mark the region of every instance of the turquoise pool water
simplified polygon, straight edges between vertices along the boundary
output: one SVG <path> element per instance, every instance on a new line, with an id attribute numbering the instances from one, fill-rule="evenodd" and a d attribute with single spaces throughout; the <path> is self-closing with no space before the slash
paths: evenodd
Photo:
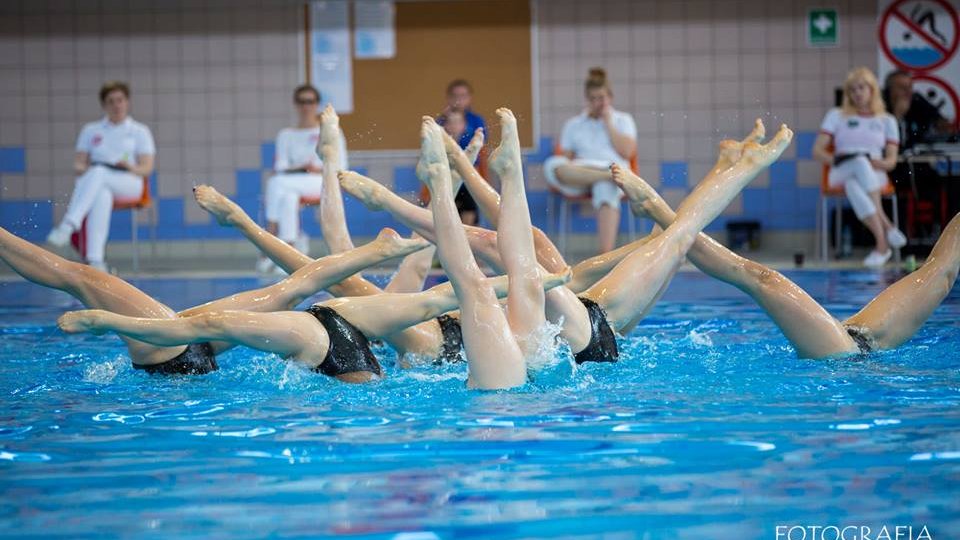
<path id="1" fill-rule="evenodd" d="M 694 273 L 680 274 L 653 313 L 624 341 L 622 362 L 573 369 L 566 357 L 539 372 L 527 387 L 509 392 L 467 391 L 463 366 L 399 371 L 387 360 L 388 379 L 371 385 L 344 385 L 288 365 L 269 355 L 240 348 L 220 358 L 221 371 L 205 377 L 155 378 L 133 369 L 117 337 L 65 336 L 54 327 L 55 316 L 78 305 L 66 296 L 20 282 L 0 283 L 0 537 L 225 538 L 229 537 L 474 538 L 777 538 L 778 526 L 867 526 L 873 529 L 912 526 L 915 539 L 925 524 L 933 538 L 955 538 L 960 525 L 960 286 L 907 346 L 860 361 L 801 361 L 762 313 L 740 292 Z M 790 275 L 839 316 L 851 314 L 895 276 L 869 273 L 805 272 Z M 142 280 L 143 288 L 178 309 L 257 284 L 255 280 Z"/>

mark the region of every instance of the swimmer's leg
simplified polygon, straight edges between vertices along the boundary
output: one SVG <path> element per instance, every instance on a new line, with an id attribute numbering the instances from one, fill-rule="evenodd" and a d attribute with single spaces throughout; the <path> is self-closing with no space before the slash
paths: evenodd
<path id="1" fill-rule="evenodd" d="M 421 178 L 430 191 L 439 257 L 460 303 L 462 332 L 469 370 L 468 383 L 470 387 L 491 389 L 515 387 L 526 383 L 526 366 L 523 355 L 510 329 L 509 325 L 492 287 L 484 282 L 484 277 L 473 256 L 454 203 L 448 162 L 444 152 L 441 129 L 430 117 L 424 117 L 421 133 L 422 139 L 421 160 L 427 173 Z"/>
<path id="2" fill-rule="evenodd" d="M 763 265 L 739 256 L 701 232 L 687 254 L 688 259 L 704 273 L 734 286 L 749 294 L 767 313 L 797 350 L 799 356 L 806 358 L 818 358 L 856 351 L 857 347 L 840 323 L 802 289 L 781 274 Z M 657 192 L 644 181 L 629 171 L 625 171 L 615 179 L 629 199 L 632 210 L 639 216 L 649 216 L 662 226 L 667 226 L 675 220 L 675 214 Z M 739 157 L 744 144 L 761 140 L 765 131 L 763 125 L 758 119 L 752 133 L 740 143 L 723 145 L 714 171 L 718 171 L 733 164 Z"/>
<path id="3" fill-rule="evenodd" d="M 374 297 L 368 296 L 339 298 L 327 300 L 320 304 L 333 309 L 359 329 L 369 338 L 378 338 L 391 335 L 397 331 L 455 310 L 461 305 L 451 283 L 447 282 L 418 293 L 385 293 Z M 509 279 L 506 275 L 490 278 L 483 278 L 480 283 L 491 290 L 495 298 L 506 298 L 509 291 Z M 541 286 L 546 290 L 558 288 L 569 280 L 569 272 L 564 273 L 544 274 Z"/>
<path id="4" fill-rule="evenodd" d="M 944 230 L 923 266 L 916 271 L 902 278 L 881 293 L 859 312 L 845 321 L 847 325 L 864 328 L 881 349 L 894 348 L 910 339 L 949 293 L 957 277 L 960 266 L 960 214 L 954 216 Z"/>
<path id="5" fill-rule="evenodd" d="M 89 308 L 105 309 L 131 316 L 158 318 L 172 318 L 176 315 L 172 309 L 119 278 L 86 265 L 72 262 L 62 258 L 16 236 L 0 227 L 0 258 L 22 277 L 36 284 L 66 292 Z M 132 360 L 139 364 L 152 364 L 169 360 L 182 352 L 184 348 L 160 348 L 125 338 Z"/>
<path id="6" fill-rule="evenodd" d="M 770 143 L 762 147 L 751 142 L 745 145 L 741 157 L 732 166 L 711 172 L 684 201 L 677 213 L 677 220 L 661 234 L 626 257 L 606 276 L 585 292 L 586 296 L 603 306 L 606 310 L 612 326 L 617 329 L 625 328 L 647 309 L 665 284 L 674 273 L 699 232 L 717 216 L 743 187 L 782 153 L 792 138 L 792 132 L 784 125 Z M 611 168 L 616 175 L 621 169 L 615 165 Z"/>
<path id="7" fill-rule="evenodd" d="M 340 134 L 339 119 L 332 106 L 328 104 L 321 113 L 321 141 L 319 151 L 320 156 L 323 160 L 323 178 L 322 195 L 319 207 L 320 224 L 323 237 L 331 253 L 338 253 L 354 248 L 347 226 L 340 185 L 337 179 L 337 174 L 342 168 L 338 146 Z"/>
<path id="8" fill-rule="evenodd" d="M 688 260 L 706 274 L 736 287 L 751 296 L 778 326 L 797 351 L 799 356 L 805 358 L 819 358 L 857 351 L 857 346 L 841 324 L 801 288 L 780 273 L 736 254 L 701 232 L 687 254 Z M 635 211 L 642 210 L 642 215 L 650 217 L 662 226 L 669 226 L 675 219 L 674 213 L 656 191 L 640 178 L 625 170 L 616 180 L 628 196 Z"/>
<path id="9" fill-rule="evenodd" d="M 501 197 L 493 187 L 482 177 L 473 165 L 475 154 L 471 154 L 471 148 L 475 146 L 480 147 L 483 143 L 483 134 L 482 129 L 478 128 L 466 151 L 461 150 L 456 142 L 449 135 L 445 135 L 445 145 L 450 162 L 462 178 L 464 183 L 478 205 L 481 213 L 494 227 L 498 227 Z M 556 247 L 546 234 L 538 228 L 533 227 L 534 243 L 538 262 L 549 272 L 563 272 L 568 265 Z"/>
<path id="10" fill-rule="evenodd" d="M 582 261 L 572 267 L 573 277 L 567 287 L 578 294 L 588 289 L 614 268 L 618 263 L 635 250 L 647 244 L 659 231 L 609 251 Z"/>
<path id="11" fill-rule="evenodd" d="M 237 205 L 209 186 L 198 186 L 195 190 L 195 196 L 199 204 L 214 216 L 221 225 L 236 227 L 243 235 L 283 269 L 292 274 L 297 270 L 311 263 L 313 259 L 301 253 L 278 238 L 266 232 Z M 384 338 L 390 345 L 402 353 L 407 352 L 430 355 L 439 351 L 442 343 L 442 334 L 436 321 L 429 321 Z M 333 296 L 354 296 L 377 295 L 384 291 L 359 275 L 354 275 L 326 288 Z"/>
<path id="12" fill-rule="evenodd" d="M 314 316 L 305 312 L 283 312 L 261 313 L 242 311 L 210 311 L 187 317 L 171 319 L 157 319 L 132 317 L 101 310 L 82 310 L 63 314 L 57 324 L 67 333 L 91 332 L 97 334 L 108 332 L 162 346 L 170 346 L 213 341 L 246 346 L 259 350 L 278 354 L 304 363 L 311 367 L 319 365 L 325 356 L 329 345 L 329 336 Z"/>
<path id="13" fill-rule="evenodd" d="M 502 129 L 501 143 L 491 155 L 490 166 L 501 178 L 503 195 L 500 206 L 498 231 L 498 248 L 510 281 L 510 292 L 507 299 L 507 320 L 522 349 L 528 352 L 529 340 L 545 323 L 544 304 L 544 293 L 541 287 L 539 265 L 536 260 L 530 216 L 526 198 L 516 120 L 512 112 L 504 107 L 496 110 Z"/>
<path id="14" fill-rule="evenodd" d="M 203 185 L 194 187 L 194 197 L 198 204 L 215 218 L 220 225 L 235 228 L 265 255 L 290 274 L 314 260 L 262 228 L 234 202 L 220 193 L 213 186 Z"/>
<path id="15" fill-rule="evenodd" d="M 430 271 L 435 254 L 435 246 L 431 245 L 424 249 L 410 254 L 403 259 L 396 272 L 384 289 L 384 292 L 393 293 L 410 293 L 422 291 L 427 275 Z M 412 238 L 422 238 L 419 234 L 413 233 Z"/>
<path id="16" fill-rule="evenodd" d="M 432 211 L 416 205 L 400 197 L 378 182 L 353 171 L 343 171 L 338 177 L 344 190 L 359 200 L 371 210 L 385 210 L 397 220 L 432 242 L 437 243 Z M 469 244 L 476 255 L 495 268 L 503 268 L 496 240 L 496 233 L 479 227 L 466 226 L 460 225 L 466 232 Z"/>
<path id="17" fill-rule="evenodd" d="M 422 239 L 405 240 L 391 229 L 384 229 L 374 241 L 349 251 L 320 258 L 301 268 L 282 281 L 264 288 L 239 293 L 192 308 L 178 314 L 183 317 L 210 311 L 239 310 L 265 312 L 291 310 L 302 301 L 322 290 L 368 267 L 392 258 L 404 256 L 426 247 L 430 244 Z"/>

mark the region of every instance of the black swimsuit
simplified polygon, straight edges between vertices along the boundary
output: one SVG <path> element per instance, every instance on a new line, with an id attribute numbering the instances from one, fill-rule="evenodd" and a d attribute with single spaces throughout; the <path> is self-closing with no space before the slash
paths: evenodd
<path id="1" fill-rule="evenodd" d="M 436 319 L 440 326 L 443 339 L 442 346 L 440 354 L 434 362 L 437 366 L 443 363 L 463 362 L 463 357 L 461 353 L 463 349 L 462 330 L 459 319 L 446 315 L 442 315 Z"/>
<path id="2" fill-rule="evenodd" d="M 349 373 L 360 372 L 369 372 L 382 376 L 382 369 L 370 348 L 369 342 L 362 332 L 331 308 L 319 305 L 315 305 L 305 310 L 316 318 L 325 329 L 329 337 L 329 346 L 327 354 L 321 364 L 313 370 L 332 377 Z"/>
<path id="3" fill-rule="evenodd" d="M 133 364 L 134 368 L 143 370 L 151 374 L 162 374 L 171 375 L 175 374 L 192 375 L 202 375 L 218 370 L 214 352 L 210 343 L 193 343 L 188 345 L 186 350 L 172 359 L 162 363 L 150 365 Z"/>
<path id="4" fill-rule="evenodd" d="M 861 355 L 865 355 L 874 351 L 875 349 L 870 338 L 859 328 L 850 326 L 849 326 L 844 326 L 847 332 L 855 342 L 859 349 Z"/>
<path id="5" fill-rule="evenodd" d="M 591 336 L 587 347 L 573 357 L 578 364 L 589 361 L 598 362 L 617 362 L 619 353 L 615 335 L 607 320 L 606 315 L 602 307 L 595 302 L 586 298 L 578 297 L 587 309 L 591 328 Z"/>

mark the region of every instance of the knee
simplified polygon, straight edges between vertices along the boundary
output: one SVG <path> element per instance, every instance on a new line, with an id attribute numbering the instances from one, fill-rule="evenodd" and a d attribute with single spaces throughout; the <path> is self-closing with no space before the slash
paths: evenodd
<path id="1" fill-rule="evenodd" d="M 778 272 L 764 265 L 749 260 L 743 263 L 742 269 L 743 273 L 747 276 L 751 284 L 757 288 L 767 288 L 774 287 L 782 281 L 782 275 Z"/>

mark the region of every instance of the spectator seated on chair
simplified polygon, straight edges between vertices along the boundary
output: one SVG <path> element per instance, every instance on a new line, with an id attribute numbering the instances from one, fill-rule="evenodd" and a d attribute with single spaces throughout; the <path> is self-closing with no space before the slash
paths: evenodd
<path id="1" fill-rule="evenodd" d="M 823 163 L 831 167 L 828 179 L 830 188 L 843 187 L 857 217 L 873 234 L 876 246 L 862 262 L 869 267 L 882 267 L 891 257 L 894 250 L 906 245 L 906 237 L 897 229 L 884 212 L 880 199 L 882 190 L 888 183 L 888 173 L 896 166 L 899 141 L 899 136 L 896 121 L 890 114 L 886 113 L 876 78 L 869 69 L 862 67 L 853 70 L 848 74 L 843 86 L 843 106 L 828 112 L 823 120 L 820 132 L 814 144 L 814 156 Z M 833 153 L 828 149 L 831 143 L 835 146 Z"/>
<path id="2" fill-rule="evenodd" d="M 139 200 L 143 197 L 145 186 L 143 178 L 150 175 L 154 167 L 155 145 L 150 129 L 129 117 L 130 92 L 127 83 L 113 80 L 102 85 L 99 95 L 106 117 L 83 127 L 77 141 L 74 169 L 78 176 L 65 215 L 59 224 L 48 235 L 47 242 L 58 247 L 66 246 L 73 233 L 85 226 L 86 263 L 106 271 L 104 256 L 112 212 L 116 200 Z"/>
<path id="3" fill-rule="evenodd" d="M 302 204 L 317 204 L 321 196 L 323 181 L 323 162 L 316 151 L 320 136 L 320 123 L 318 117 L 318 109 L 321 98 L 320 92 L 311 85 L 302 85 L 295 89 L 293 97 L 298 119 L 296 127 L 286 128 L 279 132 L 276 142 L 274 167 L 276 174 L 269 179 L 266 186 L 265 211 L 268 231 L 306 254 L 308 250 L 309 240 L 302 232 L 300 225 L 300 208 Z M 340 146 L 340 157 L 343 169 L 347 167 L 345 138 L 341 131 Z M 265 272 L 274 267 L 269 259 L 261 258 L 257 265 L 258 270 Z"/>
<path id="4" fill-rule="evenodd" d="M 623 194 L 613 182 L 609 168 L 614 162 L 627 169 L 636 151 L 637 130 L 633 117 L 628 113 L 616 110 L 612 106 L 612 95 L 604 69 L 592 68 L 585 84 L 587 107 L 581 114 L 567 121 L 561 134 L 560 147 L 565 155 L 548 158 L 544 165 L 545 177 L 551 186 L 568 196 L 590 195 L 594 207 L 597 211 L 598 251 L 602 253 L 614 249 L 620 220 L 620 201 Z"/>
<path id="5" fill-rule="evenodd" d="M 448 84 L 446 93 L 447 105 L 442 113 L 438 116 L 437 121 L 458 143 L 462 149 L 466 148 L 477 129 L 481 129 L 487 132 L 484 118 L 472 110 L 472 87 L 466 79 L 456 79 Z M 478 206 L 465 186 L 461 186 L 455 197 L 455 202 L 462 222 L 469 225 L 476 225 L 479 220 Z M 481 151 L 474 165 L 484 178 L 488 178 L 486 167 L 486 157 L 485 152 Z M 425 190 L 421 195 L 421 200 L 429 201 L 429 193 Z"/>

